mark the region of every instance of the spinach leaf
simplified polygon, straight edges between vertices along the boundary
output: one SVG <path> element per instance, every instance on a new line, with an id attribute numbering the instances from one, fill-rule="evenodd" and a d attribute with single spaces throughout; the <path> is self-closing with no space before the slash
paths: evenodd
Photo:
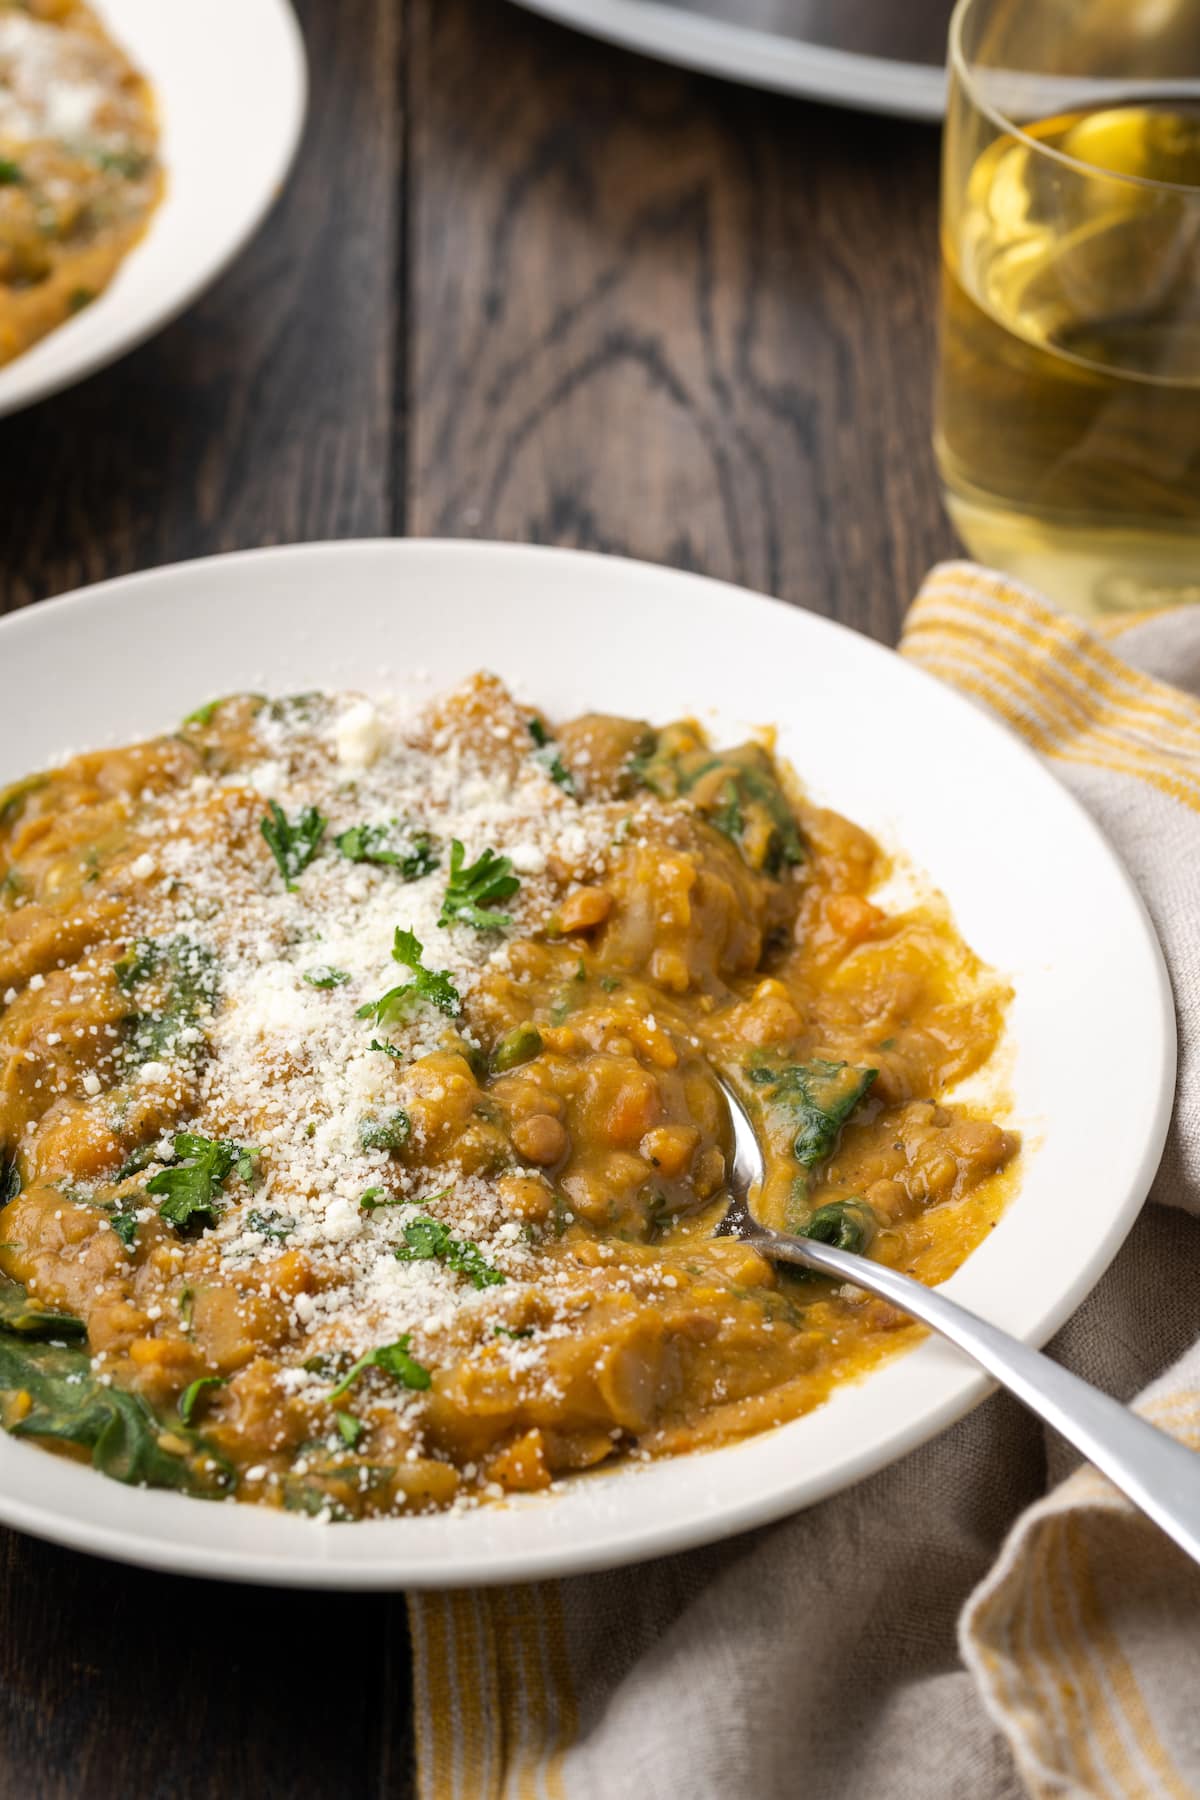
<path id="1" fill-rule="evenodd" d="M 865 1254 L 876 1232 L 877 1224 L 874 1212 L 860 1196 L 854 1196 L 845 1200 L 829 1203 L 819 1208 L 802 1224 L 795 1228 L 797 1234 L 856 1254 Z"/>
<path id="2" fill-rule="evenodd" d="M 129 994 L 140 983 L 156 973 L 162 963 L 166 948 L 155 939 L 137 938 L 113 965 L 115 979 L 122 992 Z"/>
<path id="3" fill-rule="evenodd" d="M 804 844 L 770 756 L 760 744 L 748 743 L 723 751 L 710 750 L 697 727 L 683 721 L 660 732 L 651 749 L 630 761 L 629 772 L 634 781 L 665 798 L 686 797 L 708 821 L 736 844 L 748 865 L 775 878 L 804 860 Z"/>
<path id="4" fill-rule="evenodd" d="M 89 1448 L 93 1465 L 102 1473 L 128 1484 L 170 1488 L 201 1497 L 215 1498 L 226 1494 L 236 1483 L 234 1471 L 203 1440 L 184 1430 L 164 1427 L 144 1400 L 134 1393 L 102 1383 L 93 1373 L 87 1349 L 33 1341 L 6 1322 L 0 1328 L 0 1420 L 12 1436 L 49 1439 Z M 20 1300 L 8 1307 L 9 1319 L 29 1310 Z"/>
<path id="5" fill-rule="evenodd" d="M 875 1081 L 878 1070 L 818 1059 L 806 1064 L 775 1066 L 769 1063 L 755 1063 L 745 1070 L 747 1078 L 756 1087 L 763 1107 L 793 1133 L 792 1155 L 806 1171 L 818 1164 L 834 1151 L 844 1124 Z"/>
<path id="6" fill-rule="evenodd" d="M 50 778 L 49 774 L 39 774 L 20 779 L 0 790 L 0 827 L 14 822 L 20 813 L 26 800 L 34 793 L 49 785 Z"/>
<path id="7" fill-rule="evenodd" d="M 98 167 L 105 171 L 119 174 L 131 179 L 139 178 L 151 167 L 154 160 L 152 156 L 137 150 L 110 150 L 106 148 L 99 148 L 89 152 Z"/>
<path id="8" fill-rule="evenodd" d="M 15 1155 L 0 1148 L 0 1206 L 5 1205 L 18 1196 L 21 1191 L 22 1183 L 20 1172 L 16 1162 Z"/>
<path id="9" fill-rule="evenodd" d="M 157 1159 L 158 1152 L 156 1143 L 150 1143 L 135 1149 L 112 1177 L 114 1184 L 118 1184 L 141 1172 Z"/>
<path id="10" fill-rule="evenodd" d="M 86 1336 L 86 1328 L 81 1320 L 71 1315 L 55 1312 L 30 1300 L 24 1288 L 16 1283 L 0 1278 L 0 1333 L 12 1333 L 23 1338 L 78 1339 Z"/>
<path id="11" fill-rule="evenodd" d="M 336 845 L 343 856 L 355 863 L 368 863 L 396 868 L 406 882 L 415 881 L 437 868 L 439 859 L 436 840 L 425 831 L 408 827 L 394 819 L 385 824 L 362 824 L 351 827 L 336 838 Z"/>
<path id="12" fill-rule="evenodd" d="M 740 790 L 736 781 L 731 778 L 724 782 L 720 790 L 719 803 L 709 815 L 714 826 L 736 844 L 740 844 L 746 825 Z"/>
<path id="13" fill-rule="evenodd" d="M 126 1204 L 114 1208 L 110 1215 L 110 1227 L 127 1252 L 132 1254 L 137 1244 L 138 1222 L 136 1210 Z"/>
<path id="14" fill-rule="evenodd" d="M 128 995 L 147 985 L 151 991 L 140 1002 L 139 1009 L 124 1020 L 129 1035 L 124 1054 L 135 1065 L 179 1055 L 194 1055 L 201 1040 L 195 1029 L 214 1007 L 218 990 L 217 963 L 212 951 L 181 934 L 165 939 L 138 938 L 113 966 L 117 985 Z"/>
<path id="15" fill-rule="evenodd" d="M 186 1425 L 190 1425 L 197 1404 L 202 1394 L 211 1388 L 227 1385 L 229 1376 L 210 1375 L 198 1378 L 189 1384 L 180 1397 L 177 1410 L 181 1421 Z"/>
<path id="16" fill-rule="evenodd" d="M 465 851 L 461 841 L 454 839 L 451 844 L 450 875 L 438 923 L 443 928 L 460 921 L 478 930 L 497 930 L 513 924 L 512 915 L 486 909 L 514 896 L 521 885 L 519 878 L 512 874 L 512 860 L 485 848 L 473 864 L 464 865 Z"/>
<path id="17" fill-rule="evenodd" d="M 282 1491 L 284 1509 L 316 1518 L 322 1518 L 341 1523 L 350 1521 L 354 1516 L 347 1508 L 316 1484 L 290 1475 L 284 1481 Z"/>
<path id="18" fill-rule="evenodd" d="M 299 876 L 309 865 L 316 855 L 329 822 L 315 807 L 307 806 L 300 811 L 294 824 L 290 822 L 277 802 L 270 799 L 268 815 L 261 821 L 262 834 L 272 852 L 288 891 L 296 891 Z"/>

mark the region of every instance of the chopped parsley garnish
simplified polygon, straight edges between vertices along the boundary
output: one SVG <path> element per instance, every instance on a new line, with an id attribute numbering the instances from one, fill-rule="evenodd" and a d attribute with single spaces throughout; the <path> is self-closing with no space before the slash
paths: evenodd
<path id="1" fill-rule="evenodd" d="M 461 841 L 454 839 L 451 846 L 450 875 L 438 923 L 443 928 L 460 921 L 478 930 L 499 930 L 513 923 L 512 916 L 504 912 L 484 910 L 512 897 L 522 884 L 511 872 L 512 864 L 509 858 L 485 848 L 474 863 L 464 867 L 465 850 Z"/>
<path id="2" fill-rule="evenodd" d="M 261 1235 L 267 1240 L 282 1243 L 298 1229 L 296 1221 L 274 1209 L 251 1209 L 247 1216 L 246 1228 Z"/>
<path id="3" fill-rule="evenodd" d="M 356 1448 L 366 1430 L 364 1422 L 347 1411 L 336 1410 L 335 1415 L 338 1431 L 344 1443 L 352 1450 Z"/>
<path id="4" fill-rule="evenodd" d="M 382 1207 L 405 1206 L 413 1203 L 406 1195 L 391 1196 L 383 1186 L 374 1185 L 365 1190 L 359 1201 L 360 1209 L 368 1213 Z M 450 1190 L 447 1188 L 425 1197 L 424 1203 L 429 1204 L 445 1198 Z"/>
<path id="5" fill-rule="evenodd" d="M 0 1206 L 4 1205 L 18 1196 L 22 1186 L 21 1176 L 14 1158 L 0 1151 Z"/>
<path id="6" fill-rule="evenodd" d="M 67 299 L 68 311 L 73 314 L 82 311 L 96 299 L 96 290 L 82 286 L 71 289 Z"/>
<path id="7" fill-rule="evenodd" d="M 423 965 L 423 947 L 412 931 L 396 928 L 392 953 L 393 959 L 410 969 L 413 979 L 388 991 L 376 1002 L 369 1002 L 358 1009 L 358 1018 L 371 1018 L 379 1025 L 386 1025 L 391 1019 L 404 1016 L 413 1002 L 426 1001 L 449 1016 L 456 1016 L 461 1010 L 461 998 L 448 972 L 426 969 Z"/>
<path id="8" fill-rule="evenodd" d="M 7 158 L 0 158 L 0 186 L 20 185 L 24 179 L 21 167 L 17 162 Z"/>
<path id="9" fill-rule="evenodd" d="M 327 820 L 315 807 L 309 806 L 302 809 L 293 825 L 275 800 L 270 800 L 268 816 L 261 821 L 262 834 L 272 852 L 288 891 L 295 891 L 298 877 L 309 865 L 316 855 L 328 824 Z"/>
<path id="10" fill-rule="evenodd" d="M 362 824 L 351 827 L 337 836 L 336 845 L 343 856 L 355 863 L 368 863 L 396 868 L 405 881 L 414 881 L 435 870 L 439 861 L 436 840 L 423 830 L 408 830 L 397 819 L 385 824 Z"/>
<path id="11" fill-rule="evenodd" d="M 360 1128 L 360 1141 L 364 1149 L 397 1150 L 403 1147 L 411 1132 L 411 1121 L 407 1112 L 399 1107 L 384 1120 L 368 1120 L 363 1122 Z"/>
<path id="12" fill-rule="evenodd" d="M 223 1376 L 211 1375 L 198 1378 L 188 1385 L 180 1397 L 177 1410 L 181 1422 L 185 1425 L 191 1425 L 194 1412 L 201 1395 L 210 1388 L 225 1386 L 230 1378 Z"/>
<path id="13" fill-rule="evenodd" d="M 354 1362 L 327 1397 L 330 1403 L 340 1399 L 362 1372 L 370 1368 L 378 1368 L 398 1379 L 405 1387 L 415 1390 L 423 1390 L 429 1388 L 431 1378 L 428 1370 L 407 1353 L 411 1335 L 405 1334 L 393 1344 L 376 1347 Z"/>
<path id="14" fill-rule="evenodd" d="M 494 1326 L 494 1334 L 516 1341 L 528 1339 L 534 1335 L 534 1326 L 528 1326 L 517 1328 L 513 1328 L 497 1322 Z"/>
<path id="15" fill-rule="evenodd" d="M 212 1140 L 197 1134 L 182 1132 L 174 1136 L 175 1165 L 160 1170 L 147 1184 L 148 1194 L 164 1196 L 159 1207 L 160 1216 L 180 1232 L 216 1224 L 223 1183 L 234 1170 L 247 1183 L 254 1175 L 254 1160 L 258 1152 L 223 1140 Z"/>
<path id="16" fill-rule="evenodd" d="M 577 791 L 573 773 L 563 762 L 558 748 L 539 718 L 533 717 L 528 720 L 528 730 L 536 747 L 533 759 L 552 781 L 573 797 Z"/>
<path id="17" fill-rule="evenodd" d="M 203 728 L 210 724 L 222 702 L 221 698 L 214 698 L 202 704 L 185 716 L 182 722 L 184 726 L 193 725 Z"/>
<path id="18" fill-rule="evenodd" d="M 601 988 L 606 994 L 610 994 L 621 987 L 621 982 L 617 979 L 608 975 L 601 975 L 599 979 Z"/>
<path id="19" fill-rule="evenodd" d="M 403 1226 L 405 1244 L 396 1248 L 395 1255 L 399 1261 L 442 1260 L 454 1272 L 466 1278 L 478 1289 L 505 1283 L 506 1276 L 486 1260 L 477 1245 L 468 1240 L 455 1239 L 446 1224 L 428 1217 L 421 1217 Z"/>
<path id="20" fill-rule="evenodd" d="M 403 1054 L 398 1047 L 388 1042 L 373 1038 L 369 1046 L 370 1051 L 382 1053 L 397 1061 L 404 1061 Z"/>
<path id="21" fill-rule="evenodd" d="M 347 984 L 352 978 L 347 972 L 329 965 L 319 965 L 304 973 L 303 979 L 306 984 L 318 989 L 326 990 Z"/>

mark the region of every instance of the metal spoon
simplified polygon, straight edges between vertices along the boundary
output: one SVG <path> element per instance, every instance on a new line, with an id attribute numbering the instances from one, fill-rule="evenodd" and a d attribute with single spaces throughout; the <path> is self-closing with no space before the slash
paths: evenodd
<path id="1" fill-rule="evenodd" d="M 753 1125 L 737 1095 L 723 1078 L 717 1077 L 728 1102 L 733 1126 L 734 1158 L 730 1177 L 731 1201 L 719 1231 L 740 1238 L 772 1260 L 799 1265 L 853 1284 L 890 1302 L 959 1347 L 1071 1443 L 1189 1555 L 1200 1564 L 1200 1456 L 1133 1413 L 1129 1409 L 1033 1349 L 916 1280 L 862 1256 L 806 1238 L 783 1234 L 757 1223 L 749 1209 L 749 1194 L 764 1178 L 763 1156 Z"/>

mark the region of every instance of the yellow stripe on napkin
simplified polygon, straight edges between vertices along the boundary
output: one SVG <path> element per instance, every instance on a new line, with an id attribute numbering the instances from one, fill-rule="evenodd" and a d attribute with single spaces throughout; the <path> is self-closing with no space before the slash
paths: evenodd
<path id="1" fill-rule="evenodd" d="M 467 1590 L 408 1597 L 413 1650 L 418 1782 L 421 1800 L 565 1800 L 561 1761 L 578 1728 L 577 1703 L 567 1657 L 561 1588 L 556 1582 L 503 1589 Z"/>
<path id="2" fill-rule="evenodd" d="M 1144 780 L 1195 811 L 1200 811 L 1200 703 L 1144 675 L 1113 655 L 1085 625 L 1056 613 L 1026 589 L 968 565 L 950 563 L 934 571 L 908 616 L 900 649 L 906 657 L 990 707 L 1044 756 Z"/>

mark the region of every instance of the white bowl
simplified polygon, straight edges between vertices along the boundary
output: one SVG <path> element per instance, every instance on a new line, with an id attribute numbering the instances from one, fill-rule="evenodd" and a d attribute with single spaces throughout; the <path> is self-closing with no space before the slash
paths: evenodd
<path id="1" fill-rule="evenodd" d="M 5 690 L 26 703 L 0 710 L 0 784 L 47 763 L 69 748 L 116 743 L 171 726 L 202 699 L 241 688 L 280 693 L 321 686 L 425 694 L 488 666 L 554 717 L 590 706 L 664 721 L 697 710 L 729 739 L 762 722 L 778 723 L 780 747 L 814 794 L 906 851 L 948 897 L 967 941 L 1016 985 L 1012 1017 L 1014 1117 L 1029 1135 L 1019 1192 L 999 1225 L 949 1282 L 945 1291 L 1027 1341 L 1042 1342 L 1082 1300 L 1114 1255 L 1146 1194 L 1162 1149 L 1174 1089 L 1175 1035 L 1169 983 L 1152 929 L 1134 888 L 1096 827 L 1028 750 L 964 699 L 866 639 L 814 616 L 704 578 L 600 556 L 515 546 L 405 541 L 302 546 L 222 557 L 133 576 L 20 612 L 0 622 Z M 329 1526 L 265 1509 L 128 1489 L 26 1442 L 0 1438 L 0 1521 L 69 1545 L 162 1568 L 253 1581 L 364 1588 L 456 1586 L 595 1570 L 720 1538 L 828 1496 L 906 1452 L 956 1419 L 987 1392 L 986 1380 L 949 1347 L 929 1340 L 803 1418 L 728 1449 L 575 1480 L 562 1496 L 537 1496 L 467 1513 Z"/>
<path id="2" fill-rule="evenodd" d="M 133 349 L 185 309 L 222 271 L 253 234 L 280 191 L 298 144 L 306 104 L 306 69 L 301 35 L 288 0 L 100 0 L 99 10 L 108 29 L 154 86 L 159 106 L 167 190 L 143 240 L 127 256 L 109 287 L 85 309 L 0 370 L 0 417 L 72 385 Z"/>

